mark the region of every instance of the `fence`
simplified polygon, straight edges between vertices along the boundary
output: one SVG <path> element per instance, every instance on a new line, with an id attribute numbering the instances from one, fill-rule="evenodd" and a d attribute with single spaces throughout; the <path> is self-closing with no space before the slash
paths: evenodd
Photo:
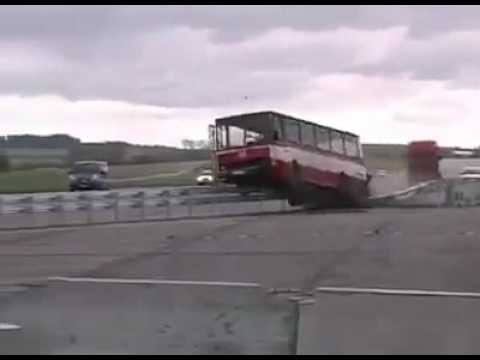
<path id="1" fill-rule="evenodd" d="M 280 199 L 271 194 L 259 193 L 240 193 L 235 189 L 228 188 L 224 189 L 189 187 L 183 188 L 128 190 L 105 192 L 43 194 L 27 195 L 7 195 L 0 197 L 0 228 L 49 226 L 82 223 L 86 224 L 110 222 L 137 221 L 228 215 L 253 214 L 269 212 L 279 212 L 288 210 L 288 206 L 285 200 Z"/>
<path id="2" fill-rule="evenodd" d="M 377 196 L 370 198 L 371 205 L 377 207 L 471 207 L 480 205 L 480 179 L 449 179 L 447 180 L 434 180 L 421 183 L 404 190 L 395 192 L 389 195 Z"/>

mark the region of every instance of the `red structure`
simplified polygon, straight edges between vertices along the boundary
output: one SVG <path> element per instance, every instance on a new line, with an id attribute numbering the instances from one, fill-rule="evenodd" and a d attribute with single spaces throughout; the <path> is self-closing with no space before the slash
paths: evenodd
<path id="1" fill-rule="evenodd" d="M 434 141 L 417 141 L 409 143 L 408 147 L 407 158 L 408 156 L 408 165 L 409 181 L 411 185 L 421 182 L 440 178 L 441 176 L 439 169 L 439 163 L 441 156 L 441 151 L 436 142 Z"/>

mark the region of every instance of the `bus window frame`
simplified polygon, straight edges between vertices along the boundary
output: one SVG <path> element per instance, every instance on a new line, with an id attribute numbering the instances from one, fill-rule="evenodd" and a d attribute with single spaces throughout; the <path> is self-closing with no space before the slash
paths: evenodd
<path id="1" fill-rule="evenodd" d="M 280 142 L 285 141 L 285 130 L 284 123 L 283 119 L 279 118 L 278 116 L 274 116 L 273 119 L 273 133 L 272 142 Z"/>
<path id="2" fill-rule="evenodd" d="M 234 124 L 223 124 L 221 125 L 217 125 L 215 126 L 217 145 L 216 149 L 217 151 L 233 149 L 238 149 L 250 146 L 246 143 L 247 137 L 247 133 L 250 132 L 255 133 L 255 131 L 242 128 Z M 231 145 L 231 128 L 235 128 L 242 131 L 243 145 Z M 219 140 L 221 139 L 223 130 L 225 133 L 225 140 L 226 144 Z M 263 136 L 262 140 L 257 145 L 262 145 L 265 138 L 265 134 L 257 133 Z"/>
<path id="3" fill-rule="evenodd" d="M 301 145 L 306 147 L 309 148 L 316 148 L 316 126 L 315 124 L 307 123 L 301 123 L 300 129 L 301 139 L 302 140 Z M 304 132 L 307 127 L 310 128 L 313 142 L 313 145 L 312 143 L 308 144 L 304 142 Z"/>
<path id="4" fill-rule="evenodd" d="M 361 158 L 361 154 L 359 144 L 360 144 L 358 136 L 354 136 L 349 134 L 344 134 L 345 154 L 350 158 Z M 351 155 L 349 151 L 347 146 L 350 141 L 351 143 L 350 145 L 352 149 L 354 149 L 355 154 Z"/>
<path id="5" fill-rule="evenodd" d="M 220 151 L 221 150 L 229 149 L 228 148 L 228 142 L 229 144 L 228 137 L 228 129 L 226 125 L 217 125 L 216 127 L 215 125 L 216 143 L 216 149 Z"/>
<path id="6" fill-rule="evenodd" d="M 283 140 L 289 143 L 298 145 L 302 146 L 301 137 L 301 130 L 300 123 L 298 120 L 290 118 L 284 118 L 286 119 L 282 119 L 284 123 L 284 133 L 285 139 Z M 297 131 L 297 141 L 292 141 L 289 137 L 288 129 L 289 127 L 288 121 L 296 125 Z"/>
<path id="7" fill-rule="evenodd" d="M 360 161 L 363 159 L 363 149 L 358 135 L 347 132 L 289 116 L 273 112 L 268 115 L 268 118 L 271 122 L 270 138 L 268 134 L 264 134 L 266 143 L 260 144 L 283 144 L 306 149 L 308 151 L 315 151 L 321 153 L 327 153 L 333 156 Z M 243 129 L 244 133 L 244 144 L 248 129 L 244 129 L 237 124 L 224 123 L 216 126 L 222 128 L 227 133 L 222 136 L 226 138 L 227 144 L 223 144 L 219 141 L 218 145 L 223 145 L 221 149 L 217 147 L 217 150 L 221 150 L 236 149 L 245 147 L 248 145 L 231 147 L 230 144 L 230 135 L 229 126 L 235 126 Z M 313 132 L 314 145 L 304 143 L 303 127 L 310 126 Z M 348 155 L 346 140 L 347 137 L 352 137 L 355 141 L 357 149 L 357 156 Z M 341 151 L 334 151 L 333 146 L 335 134 L 341 138 Z M 295 124 L 296 142 L 292 138 L 288 138 L 287 130 L 291 124 Z M 319 146 L 320 135 L 323 137 L 325 148 Z M 223 140 L 221 134 L 217 133 L 216 141 Z"/>
<path id="8" fill-rule="evenodd" d="M 319 125 L 315 125 L 315 140 L 316 146 L 314 147 L 320 151 L 327 152 L 331 152 L 331 148 L 330 131 L 328 128 L 323 127 Z M 320 139 L 319 136 L 321 132 L 323 134 L 321 135 L 326 135 L 326 148 L 323 148 L 319 146 Z"/>
<path id="9" fill-rule="evenodd" d="M 344 156 L 346 156 L 345 152 L 344 137 L 344 133 L 341 132 L 336 130 L 330 130 L 330 137 L 329 135 L 330 141 L 330 148 L 332 153 Z M 341 151 L 338 151 L 334 149 L 333 144 L 333 140 L 337 141 L 338 140 L 333 138 L 335 134 L 339 136 L 339 139 L 341 143 L 340 148 L 341 146 Z"/>

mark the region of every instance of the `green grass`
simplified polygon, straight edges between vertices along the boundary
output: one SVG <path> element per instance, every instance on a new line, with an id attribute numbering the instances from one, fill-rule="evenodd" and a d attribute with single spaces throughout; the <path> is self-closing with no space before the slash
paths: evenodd
<path id="1" fill-rule="evenodd" d="M 132 186 L 174 186 L 191 185 L 195 184 L 195 173 L 198 168 L 204 166 L 208 166 L 210 162 L 200 161 L 186 162 L 151 164 L 110 166 L 110 179 L 117 180 L 144 177 L 151 177 L 151 178 L 132 180 L 134 181 L 122 181 L 111 184 L 113 188 Z M 24 170 L 0 173 L 0 193 L 26 193 L 68 191 L 68 180 L 67 169 L 44 168 L 46 169 Z"/>
<path id="2" fill-rule="evenodd" d="M 44 192 L 66 191 L 68 188 L 68 179 L 66 170 L 58 169 L 37 169 L 35 170 L 29 170 L 15 171 L 4 173 L 0 173 L 0 193 L 21 193 Z"/>
<path id="3" fill-rule="evenodd" d="M 380 169 L 392 172 L 402 171 L 407 169 L 408 165 L 407 160 L 403 158 L 385 158 L 380 157 L 376 158 L 365 158 L 365 163 L 368 169 L 373 170 L 380 170 Z"/>
<path id="4" fill-rule="evenodd" d="M 120 179 L 140 177 L 147 176 L 151 176 L 159 174 L 172 174 L 184 171 L 193 171 L 197 168 L 208 164 L 208 161 L 194 161 L 190 162 L 180 162 L 164 163 L 150 164 L 126 165 L 110 166 L 110 173 L 109 177 L 113 179 Z"/>
<path id="5" fill-rule="evenodd" d="M 392 172 L 396 172 L 404 170 L 408 168 L 407 157 L 407 146 L 398 144 L 364 144 L 363 147 L 365 163 L 370 170 L 375 170 L 383 169 Z"/>
<path id="6" fill-rule="evenodd" d="M 195 175 L 198 168 L 211 165 L 208 161 L 193 161 L 191 162 L 163 163 L 158 164 L 136 165 L 119 166 L 111 167 L 110 178 L 113 180 L 112 187 L 136 186 L 144 186 L 148 187 L 155 186 L 183 186 L 195 184 Z M 148 177 L 144 179 L 133 179 L 131 178 Z M 125 181 L 117 181 L 125 179 Z"/>

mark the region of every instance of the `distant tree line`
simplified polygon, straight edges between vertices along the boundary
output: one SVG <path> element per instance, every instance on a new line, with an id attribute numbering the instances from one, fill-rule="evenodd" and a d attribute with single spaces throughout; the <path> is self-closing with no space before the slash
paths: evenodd
<path id="1" fill-rule="evenodd" d="M 183 139 L 182 142 L 182 146 L 184 149 L 191 150 L 202 150 L 209 149 L 210 145 L 208 141 L 204 140 L 199 140 Z"/>
<path id="2" fill-rule="evenodd" d="M 76 146 L 70 148 L 70 164 L 76 161 L 93 160 L 102 161 L 106 161 L 113 165 L 125 163 L 126 143 L 116 142 L 108 142 L 106 143 L 83 143 Z"/>
<path id="3" fill-rule="evenodd" d="M 134 145 L 129 143 L 123 142 L 82 143 L 79 139 L 66 135 L 61 134 L 57 135 L 46 136 L 26 135 L 16 135 L 0 137 L 0 171 L 3 171 L 11 166 L 8 156 L 2 155 L 2 149 L 30 149 L 34 155 L 36 149 L 67 149 L 69 155 L 65 165 L 71 165 L 74 161 L 91 160 L 108 161 L 111 165 L 122 164 L 170 162 L 187 161 L 208 160 L 210 156 L 210 152 L 208 142 L 201 140 L 187 140 L 182 142 L 183 148 L 179 148 L 163 146 L 150 146 Z"/>
<path id="4" fill-rule="evenodd" d="M 42 136 L 30 135 L 16 135 L 6 136 L 0 137 L 0 148 L 40 148 L 44 149 L 57 148 L 69 148 L 80 145 L 82 143 L 79 139 L 72 137 L 68 135 L 59 134 L 59 135 Z"/>

